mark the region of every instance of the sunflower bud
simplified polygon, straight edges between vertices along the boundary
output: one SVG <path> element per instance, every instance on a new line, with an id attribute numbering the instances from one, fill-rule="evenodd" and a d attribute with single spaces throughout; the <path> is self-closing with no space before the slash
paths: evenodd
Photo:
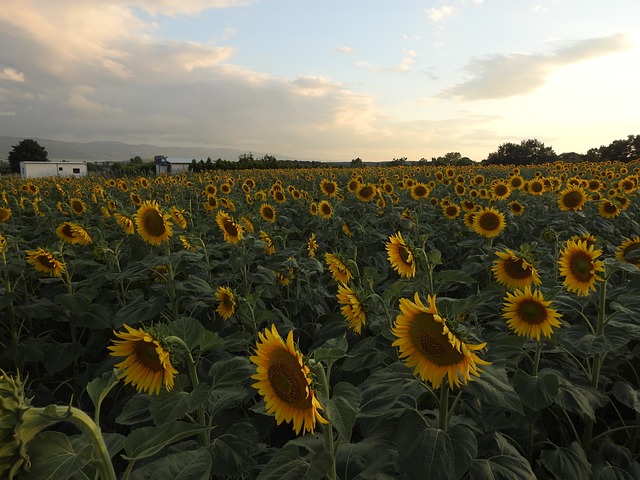
<path id="1" fill-rule="evenodd" d="M 545 242 L 549 243 L 553 243 L 557 241 L 557 234 L 552 228 L 548 227 L 543 230 L 542 235 L 543 238 Z"/>

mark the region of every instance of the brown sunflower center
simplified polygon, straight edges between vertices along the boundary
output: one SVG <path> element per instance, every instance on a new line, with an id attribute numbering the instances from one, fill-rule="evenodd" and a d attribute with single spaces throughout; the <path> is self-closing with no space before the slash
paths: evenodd
<path id="1" fill-rule="evenodd" d="M 611 202 L 608 202 L 608 201 L 604 203 L 603 208 L 605 212 L 611 214 L 616 213 L 618 209 L 616 205 Z"/>
<path id="2" fill-rule="evenodd" d="M 580 252 L 576 252 L 569 260 L 569 267 L 573 276 L 580 282 L 586 282 L 592 279 L 594 265 L 591 257 L 588 253 Z"/>
<path id="3" fill-rule="evenodd" d="M 359 191 L 360 196 L 363 198 L 368 199 L 372 197 L 374 193 L 372 187 L 368 186 L 363 186 Z"/>
<path id="4" fill-rule="evenodd" d="M 57 260 L 50 255 L 48 254 L 40 254 L 37 258 L 38 263 L 39 263 L 44 267 L 50 270 L 52 270 L 56 268 L 58 264 Z"/>
<path id="5" fill-rule="evenodd" d="M 626 261 L 640 267 L 640 242 L 630 243 L 624 250 L 623 253 L 623 257 Z"/>
<path id="6" fill-rule="evenodd" d="M 523 259 L 519 258 L 511 258 L 504 260 L 503 265 L 504 271 L 510 278 L 515 279 L 526 279 L 532 277 L 532 266 L 527 262 Z"/>
<path id="7" fill-rule="evenodd" d="M 155 237 L 159 237 L 163 235 L 166 231 L 165 223 L 163 218 L 161 214 L 157 211 L 155 209 L 151 209 L 146 212 L 143 217 L 143 224 L 147 233 L 151 236 Z"/>
<path id="8" fill-rule="evenodd" d="M 458 209 L 456 206 L 452 205 L 450 206 L 448 206 L 445 211 L 445 215 L 449 217 L 456 217 L 458 214 Z"/>
<path id="9" fill-rule="evenodd" d="M 74 233 L 72 229 L 70 224 L 64 224 L 64 225 L 61 230 L 63 235 L 67 238 L 73 239 L 74 237 Z"/>
<path id="10" fill-rule="evenodd" d="M 571 208 L 575 208 L 579 207 L 583 204 L 584 200 L 584 196 L 582 192 L 578 190 L 572 190 L 566 194 L 563 198 L 563 202 L 566 207 Z"/>
<path id="11" fill-rule="evenodd" d="M 528 324 L 537 325 L 543 323 L 547 317 L 547 311 L 544 306 L 534 299 L 528 299 L 521 302 L 518 307 L 518 315 L 520 319 Z"/>
<path id="12" fill-rule="evenodd" d="M 234 222 L 230 220 L 226 220 L 224 223 L 224 229 L 227 234 L 231 237 L 235 237 L 238 236 L 238 229 Z"/>
<path id="13" fill-rule="evenodd" d="M 84 211 L 84 207 L 82 203 L 79 201 L 72 201 L 71 203 L 71 207 L 74 212 L 77 213 L 81 213 Z"/>
<path id="14" fill-rule="evenodd" d="M 311 396 L 309 393 L 308 381 L 297 358 L 287 351 L 281 349 L 277 349 L 271 353 L 271 360 L 268 369 L 268 376 L 269 382 L 277 396 L 291 407 L 301 410 L 307 410 L 311 405 Z"/>
<path id="15" fill-rule="evenodd" d="M 538 193 L 542 191 L 543 190 L 543 186 L 542 183 L 535 181 L 537 182 L 532 182 L 530 185 L 530 190 L 535 193 Z"/>
<path id="16" fill-rule="evenodd" d="M 490 231 L 497 230 L 500 226 L 500 218 L 495 214 L 491 212 L 485 212 L 479 217 L 478 221 L 481 228 L 486 231 Z"/>
<path id="17" fill-rule="evenodd" d="M 430 361 L 439 366 L 445 366 L 457 363 L 463 359 L 463 355 L 452 346 L 447 336 L 443 334 L 443 325 L 439 322 L 435 320 L 433 315 L 429 313 L 418 313 L 411 322 L 409 334 L 415 348 Z"/>
<path id="18" fill-rule="evenodd" d="M 402 262 L 407 265 L 409 266 L 413 265 L 413 255 L 411 251 L 405 246 L 403 245 L 399 245 L 398 248 L 398 255 Z"/>
<path id="19" fill-rule="evenodd" d="M 327 194 L 331 194 L 335 192 L 335 185 L 332 183 L 326 183 L 324 186 L 324 190 Z"/>
<path id="20" fill-rule="evenodd" d="M 495 186 L 494 192 L 496 196 L 500 197 L 504 196 L 508 194 L 508 190 L 507 186 L 502 184 L 499 184 Z"/>
<path id="21" fill-rule="evenodd" d="M 321 210 L 322 214 L 326 215 L 330 215 L 332 212 L 331 206 L 327 204 L 322 204 L 321 206 Z"/>
<path id="22" fill-rule="evenodd" d="M 135 354 L 138 361 L 148 369 L 155 372 L 163 370 L 163 366 L 158 353 L 156 345 L 154 343 L 145 341 L 138 341 L 135 345 Z"/>
<path id="23" fill-rule="evenodd" d="M 423 197 L 427 195 L 427 190 L 423 185 L 419 185 L 414 188 L 414 194 L 419 197 Z"/>

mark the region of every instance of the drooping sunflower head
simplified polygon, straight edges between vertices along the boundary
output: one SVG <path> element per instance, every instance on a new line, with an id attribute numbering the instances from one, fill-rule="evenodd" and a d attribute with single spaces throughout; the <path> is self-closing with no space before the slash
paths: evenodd
<path id="1" fill-rule="evenodd" d="M 401 232 L 390 236 L 389 240 L 386 244 L 386 248 L 388 255 L 388 259 L 392 267 L 401 277 L 410 278 L 415 277 L 416 271 L 416 259 L 413 247 L 408 244 L 402 236 Z"/>
<path id="2" fill-rule="evenodd" d="M 115 336 L 120 340 L 113 340 L 114 345 L 108 346 L 111 356 L 126 357 L 122 361 L 114 366 L 122 371 L 122 377 L 125 383 L 133 385 L 139 393 L 144 392 L 159 394 L 163 384 L 168 392 L 173 388 L 175 375 L 179 372 L 171 365 L 171 354 L 161 343 L 156 334 L 142 328 L 134 329 L 125 324 L 126 331 L 118 332 L 114 331 Z"/>
<path id="3" fill-rule="evenodd" d="M 187 220 L 185 214 L 185 210 L 174 206 L 170 208 L 170 213 L 172 220 L 178 225 L 180 229 L 185 230 L 187 227 Z"/>
<path id="4" fill-rule="evenodd" d="M 307 246 L 308 256 L 311 257 L 315 257 L 315 252 L 318 247 L 318 245 L 315 232 L 313 232 L 310 237 L 308 241 Z"/>
<path id="5" fill-rule="evenodd" d="M 325 260 L 331 273 L 333 277 L 336 282 L 348 283 L 353 277 L 352 273 L 344 261 L 339 254 L 325 252 Z"/>
<path id="6" fill-rule="evenodd" d="M 408 367 L 414 369 L 414 374 L 418 375 L 437 389 L 441 386 L 443 379 L 447 377 L 449 385 L 458 387 L 471 379 L 471 375 L 479 377 L 481 372 L 479 365 L 485 365 L 490 364 L 480 358 L 473 352 L 482 349 L 486 344 L 471 345 L 462 340 L 459 336 L 448 327 L 445 320 L 438 314 L 435 296 L 428 296 L 428 306 L 424 305 L 416 292 L 413 301 L 406 298 L 400 299 L 400 308 L 401 312 L 396 318 L 392 332 L 397 338 L 392 345 L 399 347 L 400 357 Z"/>
<path id="7" fill-rule="evenodd" d="M 341 312 L 347 321 L 348 327 L 356 333 L 360 334 L 366 322 L 366 317 L 362 299 L 362 295 L 351 287 L 343 283 L 339 283 L 337 296 L 338 302 L 341 306 Z"/>
<path id="8" fill-rule="evenodd" d="M 267 414 L 274 414 L 278 425 L 284 422 L 293 423 L 293 428 L 296 434 L 305 433 L 313 433 L 317 423 L 329 423 L 322 416 L 320 412 L 323 408 L 316 396 L 312 383 L 310 370 L 294 343 L 292 330 L 290 331 L 285 342 L 279 334 L 276 328 L 274 324 L 270 329 L 265 329 L 264 333 L 260 332 L 254 355 L 250 357 L 250 361 L 256 365 L 256 373 L 251 377 L 257 382 L 252 385 L 265 400 Z"/>
<path id="9" fill-rule="evenodd" d="M 51 252 L 47 251 L 42 248 L 40 248 L 33 250 L 26 250 L 26 259 L 28 263 L 34 266 L 35 270 L 47 274 L 52 277 L 61 277 L 66 271 L 66 264 L 62 261 L 57 259 Z"/>
<path id="10" fill-rule="evenodd" d="M 219 211 L 216 216 L 216 222 L 223 233 L 224 241 L 231 244 L 239 243 L 244 237 L 244 230 L 242 226 L 238 224 L 225 212 Z"/>
<path id="11" fill-rule="evenodd" d="M 595 290 L 595 283 L 603 279 L 597 275 L 600 272 L 604 272 L 604 262 L 596 260 L 601 254 L 602 250 L 595 250 L 593 245 L 588 246 L 586 242 L 581 240 L 573 241 L 569 240 L 566 244 L 564 248 L 560 253 L 560 259 L 558 260 L 560 275 L 564 277 L 563 284 L 567 290 L 581 296 L 585 296 L 589 294 L 591 290 Z"/>
<path id="12" fill-rule="evenodd" d="M 554 328 L 560 327 L 560 320 L 561 314 L 554 309 L 550 307 L 552 301 L 545 301 L 542 293 L 536 289 L 532 291 L 530 286 L 526 286 L 523 290 L 516 290 L 512 293 L 507 292 L 503 305 L 503 317 L 506 321 L 508 328 L 514 331 L 517 335 L 526 337 L 533 340 L 539 341 L 542 335 L 547 338 L 551 337 Z"/>
<path id="13" fill-rule="evenodd" d="M 476 233 L 487 238 L 491 238 L 500 234 L 506 225 L 503 213 L 492 207 L 485 207 L 476 212 L 473 221 L 473 228 Z"/>
<path id="14" fill-rule="evenodd" d="M 158 205 L 156 200 L 151 201 L 146 201 L 142 203 L 134 217 L 138 232 L 144 241 L 151 245 L 156 246 L 168 242 L 173 233 L 171 227 L 172 224 L 170 215 L 163 214 Z"/>
<path id="15" fill-rule="evenodd" d="M 127 235 L 131 235 L 135 233 L 135 222 L 128 216 L 118 213 L 114 213 L 114 217 L 116 221 Z"/>
<path id="16" fill-rule="evenodd" d="M 217 306 L 216 311 L 224 320 L 228 320 L 235 312 L 237 303 L 236 297 L 233 291 L 230 287 L 226 286 L 219 286 L 216 291 L 215 295 L 217 302 Z"/>
<path id="17" fill-rule="evenodd" d="M 259 234 L 261 240 L 265 243 L 264 252 L 268 255 L 273 255 L 275 252 L 275 245 L 273 241 L 266 231 L 261 230 Z"/>
<path id="18" fill-rule="evenodd" d="M 9 219 L 11 218 L 12 212 L 10 208 L 8 207 L 0 207 L 0 223 L 4 223 L 5 222 Z"/>
<path id="19" fill-rule="evenodd" d="M 0 235 L 0 254 L 3 254 L 8 250 L 9 246 L 9 245 L 5 237 L 1 234 Z"/>
<path id="20" fill-rule="evenodd" d="M 558 204 L 561 211 L 568 211 L 570 210 L 577 211 L 581 210 L 587 201 L 587 197 L 585 191 L 580 186 L 574 185 L 562 190 L 558 195 Z"/>
<path id="21" fill-rule="evenodd" d="M 505 286 L 509 289 L 523 288 L 532 285 L 541 285 L 541 280 L 536 269 L 532 263 L 523 255 L 516 253 L 509 249 L 495 253 L 499 258 L 493 262 L 492 271 L 497 282 Z"/>
<path id="22" fill-rule="evenodd" d="M 626 238 L 617 248 L 615 255 L 620 261 L 630 263 L 640 268 L 640 236 L 636 236 L 632 238 Z"/>

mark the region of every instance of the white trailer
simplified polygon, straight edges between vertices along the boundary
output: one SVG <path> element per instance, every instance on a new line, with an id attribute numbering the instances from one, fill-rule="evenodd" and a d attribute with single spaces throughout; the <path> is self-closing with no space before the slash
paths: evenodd
<path id="1" fill-rule="evenodd" d="M 48 177 L 52 176 L 63 177 L 80 177 L 88 175 L 87 165 L 85 161 L 49 161 L 45 162 L 31 161 L 21 161 L 20 166 L 21 176 L 30 178 L 39 177 Z"/>

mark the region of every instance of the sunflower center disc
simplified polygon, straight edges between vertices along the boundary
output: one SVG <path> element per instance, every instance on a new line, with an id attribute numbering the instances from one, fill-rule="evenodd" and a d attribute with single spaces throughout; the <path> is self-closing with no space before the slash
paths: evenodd
<path id="1" fill-rule="evenodd" d="M 591 259 L 591 257 L 583 254 L 578 254 L 573 257 L 570 262 L 570 267 L 571 271 L 576 278 L 580 281 L 584 282 L 590 280 L 592 276 L 593 265 Z"/>
<path id="2" fill-rule="evenodd" d="M 164 370 L 158 354 L 156 345 L 150 342 L 140 341 L 135 344 L 135 353 L 137 358 L 148 370 L 156 371 Z"/>
<path id="3" fill-rule="evenodd" d="M 520 304 L 518 313 L 520 318 L 526 323 L 535 325 L 543 323 L 546 319 L 546 310 L 543 305 L 536 301 L 532 300 L 527 300 Z"/>
<path id="4" fill-rule="evenodd" d="M 274 357 L 268 369 L 268 376 L 269 382 L 277 396 L 283 401 L 294 408 L 301 409 L 305 409 L 309 407 L 311 398 L 307 393 L 306 385 L 307 381 L 298 362 L 290 353 L 283 350 L 275 350 L 272 355 Z"/>
<path id="5" fill-rule="evenodd" d="M 532 273 L 530 265 L 522 259 L 518 258 L 514 259 L 509 259 L 505 260 L 504 264 L 504 269 L 510 278 L 515 279 L 525 279 L 531 277 Z"/>
<path id="6" fill-rule="evenodd" d="M 144 224 L 145 228 L 149 234 L 155 237 L 161 237 L 165 232 L 165 226 L 163 217 L 159 213 L 155 211 L 148 211 L 144 217 Z"/>
<path id="7" fill-rule="evenodd" d="M 224 224 L 224 228 L 228 235 L 232 237 L 234 237 L 238 236 L 238 230 L 237 228 L 232 221 L 226 221 Z"/>
<path id="8" fill-rule="evenodd" d="M 40 255 L 36 258 L 41 265 L 50 270 L 55 268 L 56 266 L 56 260 L 51 257 L 50 255 L 46 254 L 44 255 Z"/>
<path id="9" fill-rule="evenodd" d="M 483 230 L 488 231 L 492 231 L 498 229 L 500 225 L 499 217 L 492 213 L 484 213 L 480 218 L 479 223 Z"/>
<path id="10" fill-rule="evenodd" d="M 412 255 L 410 251 L 405 247 L 401 245 L 400 245 L 398 249 L 398 254 L 402 261 L 409 266 L 412 265 Z"/>
<path id="11" fill-rule="evenodd" d="M 452 365 L 462 359 L 462 354 L 455 349 L 448 340 L 447 336 L 443 334 L 443 325 L 439 322 L 435 320 L 433 315 L 428 313 L 418 313 L 411 323 L 410 334 L 414 346 L 430 361 L 439 366 Z"/>
<path id="12" fill-rule="evenodd" d="M 572 191 L 565 195 L 563 200 L 565 205 L 569 208 L 576 208 L 582 205 L 583 201 L 583 197 L 581 192 L 577 191 Z"/>

